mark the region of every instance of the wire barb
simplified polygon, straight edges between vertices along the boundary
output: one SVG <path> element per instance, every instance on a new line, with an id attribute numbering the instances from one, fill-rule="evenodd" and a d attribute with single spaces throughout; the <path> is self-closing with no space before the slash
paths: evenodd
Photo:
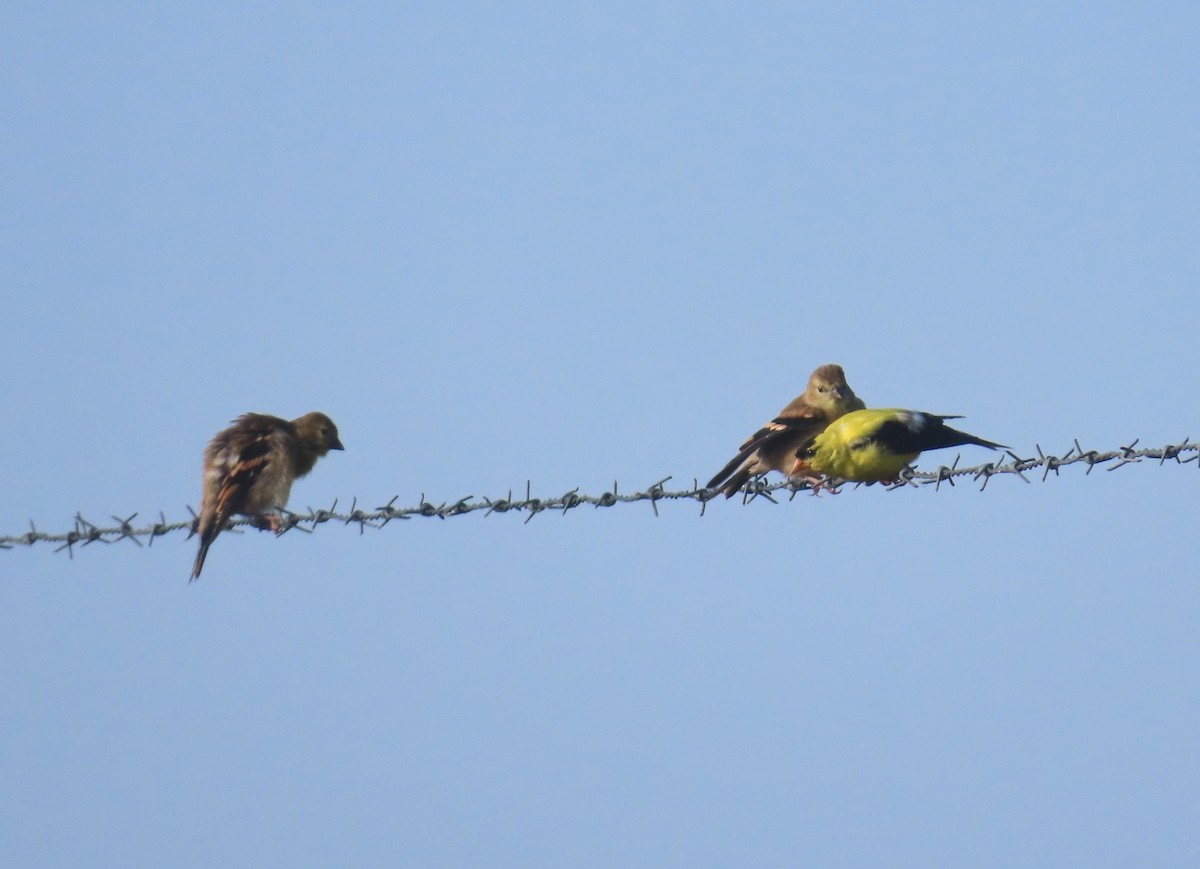
<path id="1" fill-rule="evenodd" d="M 373 510 L 363 510 L 354 498 L 347 513 L 339 513 L 336 498 L 329 509 L 308 509 L 307 514 L 281 510 L 280 534 L 295 529 L 309 534 L 319 525 L 335 520 L 344 525 L 357 524 L 361 535 L 367 528 L 380 529 L 395 519 L 408 520 L 415 516 L 446 518 L 482 511 L 484 516 L 513 511 L 526 513 L 525 524 L 542 511 L 567 511 L 588 503 L 596 509 L 649 500 L 654 515 L 659 516 L 659 501 L 692 500 L 699 503 L 701 516 L 716 492 L 700 486 L 694 479 L 691 488 L 672 492 L 664 487 L 673 478 L 667 475 L 642 491 L 622 494 L 615 480 L 611 489 L 598 495 L 580 494 L 578 486 L 557 497 L 535 498 L 528 480 L 524 498 L 514 498 L 511 489 L 504 498 L 466 496 L 452 502 L 431 503 L 422 492 L 416 507 L 397 507 L 399 494 Z M 1137 448 L 1138 440 L 1108 452 L 1083 449 L 1077 438 L 1062 457 L 1048 454 L 1035 444 L 1037 458 L 1023 458 L 1009 449 L 1006 463 L 988 462 L 974 467 L 959 467 L 959 457 L 949 466 L 940 466 L 933 473 L 909 467 L 884 486 L 890 490 L 931 486 L 939 492 L 943 481 L 954 486 L 954 478 L 970 476 L 983 492 L 993 477 L 1011 474 L 1030 484 L 1025 472 L 1042 469 L 1042 481 L 1059 476 L 1062 468 L 1080 463 L 1086 466 L 1085 477 L 1099 464 L 1109 471 L 1152 457 L 1160 467 L 1170 460 L 1180 466 L 1194 461 L 1200 468 L 1200 444 L 1187 439 L 1158 448 Z M 137 512 L 123 518 L 113 514 L 114 527 L 99 527 L 76 512 L 71 530 L 58 533 L 41 532 L 31 519 L 27 533 L 0 536 L 0 549 L 9 550 L 41 543 L 56 543 L 55 553 L 65 549 L 73 560 L 75 544 L 83 546 L 96 542 L 108 544 L 127 538 L 140 547 L 144 537 L 151 546 L 154 538 L 182 530 L 194 535 L 198 518 L 189 505 L 190 519 L 169 523 L 161 510 L 157 521 L 142 527 L 133 527 Z M 792 500 L 801 490 L 818 491 L 807 481 L 770 482 L 762 476 L 749 480 L 743 488 L 743 506 L 761 498 L 778 505 L 774 493 L 786 488 Z M 240 532 L 245 525 L 258 526 L 255 520 L 239 516 L 230 523 L 230 530 Z M 826 484 L 822 487 L 833 493 L 838 487 Z"/>

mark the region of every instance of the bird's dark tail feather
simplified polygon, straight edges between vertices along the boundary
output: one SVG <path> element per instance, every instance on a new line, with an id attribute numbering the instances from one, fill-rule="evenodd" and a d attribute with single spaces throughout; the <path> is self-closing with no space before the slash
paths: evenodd
<path id="1" fill-rule="evenodd" d="M 214 523 L 214 529 L 211 534 L 209 528 L 202 532 L 201 531 L 199 549 L 194 564 L 192 572 L 189 578 L 189 583 L 199 578 L 201 572 L 206 558 L 207 552 L 210 546 L 215 539 L 220 529 L 220 525 Z"/>
<path id="2" fill-rule="evenodd" d="M 945 425 L 942 426 L 930 433 L 930 437 L 935 443 L 924 449 L 934 449 L 972 444 L 992 449 L 1007 449 L 1007 446 L 981 438 Z M 957 418 L 955 417 L 942 417 L 946 418 Z"/>
<path id="3" fill-rule="evenodd" d="M 748 455 L 748 451 L 741 451 L 706 484 L 706 488 L 711 489 L 721 488 L 727 498 L 733 496 L 752 475 L 746 468 L 742 467 Z"/>
<path id="4" fill-rule="evenodd" d="M 742 468 L 735 473 L 728 481 L 725 485 L 722 490 L 727 499 L 731 498 L 740 491 L 742 487 L 754 474 L 747 468 Z"/>

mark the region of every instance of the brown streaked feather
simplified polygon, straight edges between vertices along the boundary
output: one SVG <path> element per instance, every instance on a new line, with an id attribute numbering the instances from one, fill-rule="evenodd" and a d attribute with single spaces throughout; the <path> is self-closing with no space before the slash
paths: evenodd
<path id="1" fill-rule="evenodd" d="M 763 427 L 743 443 L 737 455 L 713 477 L 706 487 L 711 489 L 719 486 L 727 498 L 732 497 L 751 477 L 769 470 L 787 470 L 782 466 L 789 454 L 794 455 L 796 447 L 824 429 L 828 422 L 826 415 L 816 408 L 788 406 L 792 412 L 790 416 L 781 415 Z"/>
<path id="2" fill-rule="evenodd" d="M 823 422 L 826 416 L 824 412 L 808 406 L 797 406 L 793 403 L 770 422 L 766 424 L 744 442 L 738 450 L 746 452 L 814 422 Z"/>
<path id="3" fill-rule="evenodd" d="M 205 474 L 209 474 L 233 457 L 214 488 L 207 480 L 197 529 L 200 537 L 200 546 L 189 582 L 199 577 L 209 548 L 233 516 L 240 513 L 254 514 L 263 508 L 251 502 L 255 484 L 270 466 L 273 458 L 286 460 L 290 451 L 287 445 L 293 440 L 291 422 L 262 414 L 244 414 L 212 439 L 205 453 Z"/>
<path id="4" fill-rule="evenodd" d="M 248 516 L 257 527 L 279 531 L 278 508 L 285 507 L 294 480 L 307 474 L 330 450 L 344 450 L 335 424 L 326 414 L 314 411 L 290 421 L 269 414 L 245 413 L 214 437 L 205 450 L 202 504 L 197 523 L 200 545 L 190 580 L 198 578 L 211 544 L 236 514 Z"/>
<path id="5" fill-rule="evenodd" d="M 268 464 L 269 446 L 264 438 L 253 441 L 241 454 L 243 458 L 235 466 L 231 474 L 222 480 L 214 498 L 210 509 L 202 509 L 199 526 L 200 547 L 189 582 L 198 578 L 202 569 L 208 549 L 235 514 L 242 512 L 251 487 Z"/>
<path id="6" fill-rule="evenodd" d="M 803 393 L 792 400 L 773 421 L 761 428 L 741 445 L 737 455 L 712 478 L 707 487 L 711 489 L 721 486 L 726 497 L 732 497 L 753 476 L 775 470 L 788 474 L 794 465 L 796 449 L 824 430 L 830 422 L 848 411 L 865 407 L 846 382 L 843 367 L 828 363 L 814 370 Z"/>
<path id="7" fill-rule="evenodd" d="M 215 500 L 215 514 L 225 520 L 244 511 L 254 484 L 267 468 L 271 459 L 270 445 L 266 435 L 260 435 L 239 452 L 240 458 L 229 474 L 222 482 Z"/>

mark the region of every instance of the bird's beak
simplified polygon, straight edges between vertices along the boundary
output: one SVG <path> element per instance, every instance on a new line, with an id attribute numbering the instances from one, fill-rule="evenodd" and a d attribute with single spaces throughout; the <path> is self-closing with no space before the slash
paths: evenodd
<path id="1" fill-rule="evenodd" d="M 334 438 L 332 443 L 329 446 L 330 449 L 339 450 L 344 450 L 344 447 L 339 438 Z"/>

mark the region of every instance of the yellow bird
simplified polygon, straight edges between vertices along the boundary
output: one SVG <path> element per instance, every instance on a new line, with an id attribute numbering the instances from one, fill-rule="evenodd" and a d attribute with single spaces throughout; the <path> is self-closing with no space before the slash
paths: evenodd
<path id="1" fill-rule="evenodd" d="M 857 410 L 840 417 L 798 450 L 792 476 L 823 474 L 830 478 L 863 482 L 892 481 L 925 450 L 972 444 L 994 449 L 1005 446 L 955 429 L 945 424 L 944 420 L 962 418 L 894 408 Z"/>
<path id="2" fill-rule="evenodd" d="M 799 448 L 805 445 L 831 421 L 850 411 L 864 408 L 865 404 L 848 385 L 841 365 L 827 364 L 817 368 L 810 377 L 805 392 L 795 398 L 773 419 L 742 444 L 737 455 L 708 482 L 707 489 L 721 488 L 727 498 L 732 497 L 753 476 L 772 470 L 788 473 L 793 464 Z"/>

